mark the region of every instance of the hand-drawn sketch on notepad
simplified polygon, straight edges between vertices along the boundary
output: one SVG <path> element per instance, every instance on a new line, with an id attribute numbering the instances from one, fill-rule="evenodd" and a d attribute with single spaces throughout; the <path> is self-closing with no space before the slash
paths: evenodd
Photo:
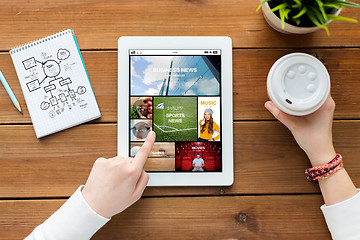
<path id="1" fill-rule="evenodd" d="M 14 64 L 34 126 L 36 134 L 38 138 L 82 123 L 100 117 L 100 113 L 91 86 L 80 51 L 77 44 L 73 31 L 67 30 L 39 40 L 13 49 L 10 51 Z"/>
<path id="2" fill-rule="evenodd" d="M 52 119 L 56 116 L 52 113 L 58 109 L 62 109 L 57 114 L 74 109 L 76 105 L 80 104 L 82 108 L 86 108 L 85 100 L 79 96 L 85 94 L 86 90 L 86 86 L 78 86 L 76 89 L 76 84 L 65 73 L 76 63 L 66 61 L 70 57 L 70 52 L 64 48 L 60 48 L 57 52 L 56 56 L 49 57 L 44 51 L 39 60 L 34 57 L 29 58 L 23 61 L 24 70 L 28 73 L 24 78 L 35 78 L 40 75 L 43 75 L 41 80 L 35 79 L 26 83 L 29 92 L 44 90 L 40 93 L 44 95 L 44 101 L 41 102 L 39 108 L 44 111 L 49 110 L 49 115 Z"/>

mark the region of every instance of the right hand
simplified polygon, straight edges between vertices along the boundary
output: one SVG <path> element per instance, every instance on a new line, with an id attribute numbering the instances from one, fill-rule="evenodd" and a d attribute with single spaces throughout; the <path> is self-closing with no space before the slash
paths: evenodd
<path id="1" fill-rule="evenodd" d="M 205 124 L 205 120 L 204 118 L 201 122 L 201 125 L 204 125 Z"/>
<path id="2" fill-rule="evenodd" d="M 283 112 L 270 101 L 265 102 L 265 106 L 273 115 L 277 119 L 285 125 L 290 130 L 298 144 L 305 152 L 309 158 L 313 166 L 318 165 L 325 164 L 334 158 L 336 154 L 332 141 L 332 124 L 335 107 L 335 103 L 330 94 L 325 102 L 318 110 L 311 114 L 304 116 L 293 116 Z"/>
<path id="3" fill-rule="evenodd" d="M 93 210 L 103 217 L 110 218 L 126 209 L 138 200 L 139 200 L 149 180 L 149 175 L 142 169 L 152 148 L 155 140 L 155 134 L 152 130 L 148 135 L 145 142 L 134 158 L 118 156 L 110 159 L 100 158 L 96 160 L 86 183 L 82 191 L 83 197 Z"/>

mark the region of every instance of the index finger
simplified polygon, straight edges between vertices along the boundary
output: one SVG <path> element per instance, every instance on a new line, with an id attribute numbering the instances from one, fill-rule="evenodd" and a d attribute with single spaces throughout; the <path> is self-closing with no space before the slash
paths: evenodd
<path id="1" fill-rule="evenodd" d="M 154 131 L 150 131 L 152 132 L 149 132 L 145 141 L 143 145 L 137 153 L 134 159 L 134 163 L 135 161 L 137 165 L 138 164 L 142 167 L 143 167 L 147 159 L 148 155 L 149 155 L 154 144 L 156 135 Z"/>

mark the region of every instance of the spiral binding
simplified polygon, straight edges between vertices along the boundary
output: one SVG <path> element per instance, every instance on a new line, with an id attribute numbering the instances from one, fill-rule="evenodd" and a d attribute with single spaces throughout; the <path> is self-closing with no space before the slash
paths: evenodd
<path id="1" fill-rule="evenodd" d="M 70 29 L 69 29 L 62 31 L 46 37 L 24 44 L 11 48 L 10 53 L 11 54 L 13 54 L 19 52 L 46 42 L 51 40 L 62 36 L 74 32 Z"/>

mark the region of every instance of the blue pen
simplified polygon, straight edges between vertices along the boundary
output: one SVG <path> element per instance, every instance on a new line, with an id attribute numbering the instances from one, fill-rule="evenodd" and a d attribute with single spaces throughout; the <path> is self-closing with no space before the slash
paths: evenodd
<path id="1" fill-rule="evenodd" d="M 19 111 L 21 113 L 22 113 L 22 109 L 21 111 L 20 105 L 14 94 L 6 80 L 1 71 L 0 72 L 0 79 L 4 87 L 12 101 L 14 105 Z"/>

